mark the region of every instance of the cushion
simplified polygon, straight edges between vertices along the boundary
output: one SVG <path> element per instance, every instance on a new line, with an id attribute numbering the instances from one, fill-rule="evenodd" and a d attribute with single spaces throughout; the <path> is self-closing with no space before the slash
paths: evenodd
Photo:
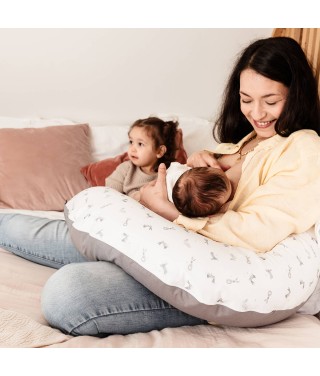
<path id="1" fill-rule="evenodd" d="M 81 172 L 87 180 L 92 187 L 97 186 L 105 186 L 105 180 L 116 168 L 120 164 L 125 161 L 129 160 L 127 152 L 121 154 L 111 158 L 107 158 L 100 161 L 94 162 L 87 165 L 81 168 Z M 182 131 L 180 128 L 176 138 L 177 149 L 176 156 L 176 160 L 182 164 L 185 164 L 187 160 L 187 154 L 184 148 L 183 143 L 183 138 Z"/>
<path id="2" fill-rule="evenodd" d="M 183 135 L 184 147 L 188 155 L 188 156 L 197 151 L 206 149 L 207 150 L 214 150 L 218 143 L 214 140 L 212 131 L 214 125 L 213 121 L 204 118 L 198 117 L 188 117 L 181 115 L 172 115 L 160 113 L 155 115 L 159 117 L 164 120 L 175 120 L 175 119 L 179 121 L 179 126 L 183 131 Z"/>
<path id="3" fill-rule="evenodd" d="M 108 122 L 94 122 L 90 122 L 90 128 L 92 139 L 92 151 L 94 161 L 97 161 L 116 156 L 125 152 L 128 147 L 128 130 L 132 122 L 121 122 L 117 124 Z M 164 120 L 179 120 L 179 127 L 183 132 L 183 147 L 189 157 L 193 152 L 205 149 L 211 150 L 215 149 L 217 143 L 214 140 L 212 134 L 213 123 L 206 119 L 195 117 L 189 117 L 174 115 L 153 114 L 154 116 L 158 116 Z M 139 117 L 142 118 L 147 117 L 151 114 L 144 114 Z"/>
<path id="4" fill-rule="evenodd" d="M 252 327 L 270 324 L 284 319 L 296 312 L 311 295 L 316 288 L 320 267 L 320 251 L 315 238 L 314 228 L 306 233 L 288 237 L 269 252 L 261 254 L 242 248 L 216 242 L 199 234 L 188 231 L 154 213 L 136 201 L 108 187 L 93 187 L 80 192 L 65 205 L 65 216 L 73 242 L 79 251 L 91 260 L 103 260 L 115 263 L 154 293 L 177 308 L 191 315 L 219 324 L 243 327 Z"/>
<path id="5" fill-rule="evenodd" d="M 81 173 L 79 168 L 92 161 L 91 154 L 89 126 L 85 124 L 77 125 L 55 126 L 36 128 L 23 128 L 19 129 L 7 128 L 0 129 L 0 208 L 6 208 L 36 210 L 48 210 L 63 211 L 65 202 L 89 185 Z"/>

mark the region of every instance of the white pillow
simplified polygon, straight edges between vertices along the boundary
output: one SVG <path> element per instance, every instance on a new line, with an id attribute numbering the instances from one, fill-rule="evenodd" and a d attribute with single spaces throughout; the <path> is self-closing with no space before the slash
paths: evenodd
<path id="1" fill-rule="evenodd" d="M 127 151 L 129 142 L 128 135 L 129 125 L 116 125 L 94 126 L 90 125 L 90 129 L 92 138 L 92 153 L 94 161 L 97 161 L 117 156 Z"/>
<path id="2" fill-rule="evenodd" d="M 79 124 L 69 119 L 59 118 L 48 119 L 42 118 L 25 118 L 5 117 L 0 117 L 0 128 L 37 128 L 49 126 L 64 125 L 72 125 Z"/>
<path id="3" fill-rule="evenodd" d="M 196 233 L 190 232 L 157 215 L 134 200 L 110 188 L 102 187 L 94 187 L 81 192 L 74 197 L 66 204 L 65 215 L 73 242 L 79 251 L 91 260 L 103 260 L 114 262 L 150 290 L 172 305 L 189 314 L 219 324 L 249 327 L 265 325 L 279 321 L 293 314 L 306 302 L 315 289 L 319 278 L 320 260 L 320 251 L 314 235 L 314 229 L 302 234 L 289 237 L 267 253 L 261 254 L 242 248 L 216 242 Z"/>
<path id="4" fill-rule="evenodd" d="M 116 156 L 121 154 L 127 150 L 128 144 L 128 132 L 129 128 L 132 123 L 126 123 L 124 122 L 116 125 L 108 124 L 105 125 L 92 123 L 90 124 L 93 140 L 93 157 L 96 161 Z M 183 144 L 188 156 L 197 151 L 206 149 L 213 150 L 217 144 L 214 140 L 212 134 L 213 124 L 208 120 L 202 118 L 192 117 L 187 117 L 175 115 L 169 115 L 155 114 L 164 120 L 175 120 L 179 121 L 179 126 L 183 132 Z M 145 115 L 140 117 L 143 118 L 147 117 L 150 115 Z"/>
<path id="5" fill-rule="evenodd" d="M 92 153 L 94 162 L 119 155 L 126 151 L 128 146 L 128 129 L 135 119 L 131 123 L 123 121 L 116 124 L 107 121 L 103 122 L 89 122 L 92 138 Z M 205 149 L 213 150 L 217 144 L 213 139 L 212 132 L 213 124 L 208 120 L 197 117 L 189 117 L 174 115 L 159 114 L 153 116 L 158 116 L 165 120 L 175 119 L 179 121 L 179 125 L 183 132 L 183 143 L 188 156 L 194 152 Z M 58 118 L 22 118 L 0 117 L 0 128 L 25 128 L 36 127 L 34 128 L 56 125 L 68 125 L 88 123 L 86 119 L 82 121 L 75 121 L 70 119 Z M 140 118 L 149 117 L 147 115 Z"/>
<path id="6" fill-rule="evenodd" d="M 101 160 L 119 155 L 125 152 L 128 146 L 128 130 L 133 121 L 131 122 L 122 122 L 115 124 L 96 122 L 89 123 L 91 129 L 93 142 L 92 144 L 93 152 L 93 157 L 96 161 Z M 206 149 L 211 150 L 215 149 L 217 144 L 212 135 L 213 123 L 206 119 L 195 117 L 188 117 L 176 115 L 158 114 L 153 114 L 149 115 L 144 115 L 140 118 L 145 118 L 149 116 L 157 116 L 164 120 L 175 120 L 179 121 L 179 126 L 183 132 L 183 144 L 188 156 L 189 156 L 194 152 Z"/>
<path id="7" fill-rule="evenodd" d="M 217 144 L 213 137 L 212 132 L 214 123 L 206 119 L 198 117 L 188 117 L 180 115 L 158 114 L 159 117 L 165 120 L 173 120 L 175 119 L 179 121 L 179 125 L 183 132 L 183 138 L 184 146 L 188 156 L 194 152 L 206 149 L 207 150 L 214 150 Z"/>

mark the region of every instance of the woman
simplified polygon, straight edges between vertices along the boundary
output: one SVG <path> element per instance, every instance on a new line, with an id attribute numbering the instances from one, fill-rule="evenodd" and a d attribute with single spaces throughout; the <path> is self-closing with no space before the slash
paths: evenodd
<path id="1" fill-rule="evenodd" d="M 203 151 L 190 157 L 189 164 L 194 166 L 217 165 L 216 159 L 220 156 L 219 164 L 227 168 L 235 165 L 244 158 L 242 174 L 237 191 L 228 211 L 211 219 L 189 219 L 181 216 L 167 198 L 164 165 L 159 168 L 157 181 L 151 183 L 141 190 L 141 199 L 145 205 L 167 218 L 218 240 L 226 239 L 229 244 L 242 245 L 264 252 L 293 232 L 301 232 L 313 225 L 318 218 L 317 204 L 320 200 L 320 137 L 320 123 L 319 100 L 316 83 L 306 57 L 298 44 L 290 38 L 269 38 L 254 42 L 243 51 L 229 79 L 221 112 L 213 133 L 222 143 L 214 153 Z M 81 262 L 64 266 L 49 279 L 43 291 L 42 304 L 44 315 L 51 325 L 73 335 L 94 335 L 103 336 L 116 333 L 125 334 L 179 326 L 203 324 L 203 320 L 188 315 L 174 308 L 153 294 L 115 265 L 107 262 Z M 59 263 L 64 263 L 81 261 L 70 241 L 64 225 L 57 231 L 57 221 L 46 222 L 43 228 L 32 236 L 27 216 L 12 216 L 4 215 L 1 219 L 1 246 L 16 253 L 33 253 L 44 265 L 56 249 L 60 249 Z M 18 244 L 16 228 L 20 229 L 20 238 L 22 246 Z M 42 220 L 38 219 L 40 229 Z"/>
<path id="2" fill-rule="evenodd" d="M 240 58 L 230 78 L 225 94 L 225 99 L 214 133 L 218 141 L 223 143 L 215 150 L 215 154 L 205 151 L 192 155 L 187 163 L 192 166 L 223 166 L 225 170 L 242 163 L 242 175 L 234 197 L 226 213 L 203 219 L 194 219 L 183 217 L 167 200 L 163 184 L 151 185 L 144 187 L 142 194 L 144 204 L 161 215 L 185 227 L 218 241 L 237 246 L 249 248 L 259 252 L 269 251 L 278 243 L 293 233 L 300 233 L 309 229 L 320 216 L 319 177 L 319 99 L 316 85 L 312 72 L 298 43 L 289 38 L 272 38 L 258 41 L 248 47 Z M 163 167 L 159 172 L 161 181 L 165 172 Z M 154 200 L 154 194 L 158 195 L 158 200 Z"/>

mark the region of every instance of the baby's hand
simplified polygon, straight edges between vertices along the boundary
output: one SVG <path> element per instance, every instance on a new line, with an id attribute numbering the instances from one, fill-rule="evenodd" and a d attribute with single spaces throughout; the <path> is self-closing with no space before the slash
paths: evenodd
<path id="1" fill-rule="evenodd" d="M 191 155 L 187 160 L 187 165 L 191 167 L 212 167 L 221 169 L 221 167 L 218 161 L 211 152 L 207 151 L 203 150 L 205 151 L 196 152 L 192 154 Z"/>

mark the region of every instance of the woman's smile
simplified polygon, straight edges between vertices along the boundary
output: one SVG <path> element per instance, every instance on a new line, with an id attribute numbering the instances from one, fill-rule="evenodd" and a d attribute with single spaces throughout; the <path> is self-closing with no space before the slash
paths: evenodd
<path id="1" fill-rule="evenodd" d="M 276 121 L 276 119 L 269 121 L 257 121 L 253 120 L 254 123 L 256 128 L 262 128 L 264 129 L 270 127 L 268 126 L 273 126 Z"/>

